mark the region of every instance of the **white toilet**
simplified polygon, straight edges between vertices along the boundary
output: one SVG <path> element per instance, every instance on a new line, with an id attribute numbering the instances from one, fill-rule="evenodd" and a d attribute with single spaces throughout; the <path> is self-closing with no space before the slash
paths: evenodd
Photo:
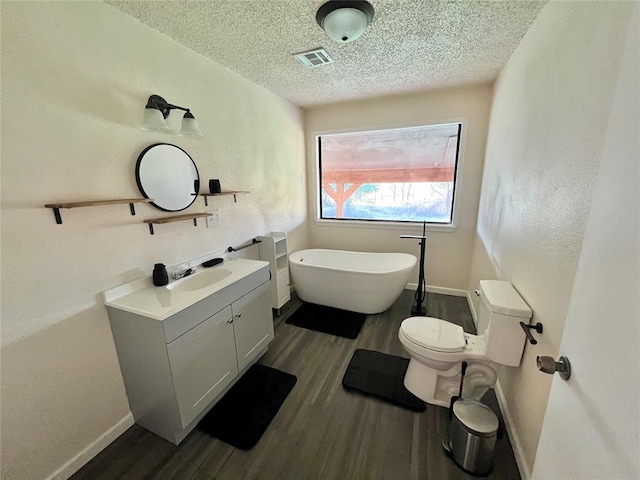
<path id="1" fill-rule="evenodd" d="M 495 384 L 499 368 L 503 365 L 519 367 L 527 337 L 518 322 L 528 323 L 533 313 L 509 282 L 484 280 L 480 283 L 480 299 L 477 324 L 478 335 L 465 334 L 462 327 L 447 321 L 431 317 L 409 317 L 402 322 L 398 336 L 411 358 L 404 380 L 405 387 L 419 398 L 430 404 L 449 407 L 451 397 L 458 394 L 462 361 L 467 361 L 468 365 L 465 376 L 463 396 L 464 400 L 479 400 L 489 387 Z"/>

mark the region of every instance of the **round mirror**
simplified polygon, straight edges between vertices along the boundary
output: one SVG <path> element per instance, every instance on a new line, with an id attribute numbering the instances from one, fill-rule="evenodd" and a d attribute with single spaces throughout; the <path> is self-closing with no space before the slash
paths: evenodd
<path id="1" fill-rule="evenodd" d="M 136 168 L 136 181 L 141 192 L 145 198 L 153 198 L 154 200 L 151 204 L 164 211 L 178 211 L 186 209 L 196 200 L 199 189 L 199 174 L 193 159 L 181 148 L 171 144 L 160 143 L 151 145 L 142 151 L 137 161 Z"/>

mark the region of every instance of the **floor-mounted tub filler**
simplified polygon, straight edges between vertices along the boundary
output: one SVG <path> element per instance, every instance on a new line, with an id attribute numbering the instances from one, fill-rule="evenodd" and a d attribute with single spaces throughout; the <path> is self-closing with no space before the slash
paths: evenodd
<path id="1" fill-rule="evenodd" d="M 303 301 L 368 314 L 380 313 L 390 307 L 406 286 L 409 276 L 417 261 L 415 256 L 402 253 L 375 253 L 320 249 L 305 249 L 293 253 L 288 257 L 292 278 L 297 294 Z"/>

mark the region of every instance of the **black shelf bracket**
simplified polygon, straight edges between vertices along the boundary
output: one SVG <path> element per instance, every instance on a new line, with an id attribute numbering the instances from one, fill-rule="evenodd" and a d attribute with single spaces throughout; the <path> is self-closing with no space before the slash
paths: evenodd
<path id="1" fill-rule="evenodd" d="M 59 208 L 53 208 L 53 211 L 55 219 L 57 224 L 62 224 L 62 221 L 60 212 Z"/>
<path id="2" fill-rule="evenodd" d="M 205 206 L 208 206 L 208 196 L 205 195 L 204 198 Z M 237 203 L 237 195 L 233 193 L 234 203 Z"/>

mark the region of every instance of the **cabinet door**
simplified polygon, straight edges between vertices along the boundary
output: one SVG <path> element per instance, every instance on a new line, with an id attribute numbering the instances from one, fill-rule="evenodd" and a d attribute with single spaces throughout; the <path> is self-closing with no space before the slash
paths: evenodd
<path id="1" fill-rule="evenodd" d="M 167 349 L 183 429 L 234 379 L 238 372 L 236 357 L 231 307 L 227 307 L 182 335 L 167 345 Z"/>
<path id="2" fill-rule="evenodd" d="M 290 300 L 289 272 L 287 268 L 278 271 L 277 278 L 277 292 L 278 296 L 277 307 L 278 308 L 282 307 L 286 302 Z"/>
<path id="3" fill-rule="evenodd" d="M 264 347 L 274 338 L 273 319 L 268 294 L 268 283 L 257 289 L 232 304 L 233 315 L 238 367 L 240 371 L 252 361 L 263 347 Z"/>

